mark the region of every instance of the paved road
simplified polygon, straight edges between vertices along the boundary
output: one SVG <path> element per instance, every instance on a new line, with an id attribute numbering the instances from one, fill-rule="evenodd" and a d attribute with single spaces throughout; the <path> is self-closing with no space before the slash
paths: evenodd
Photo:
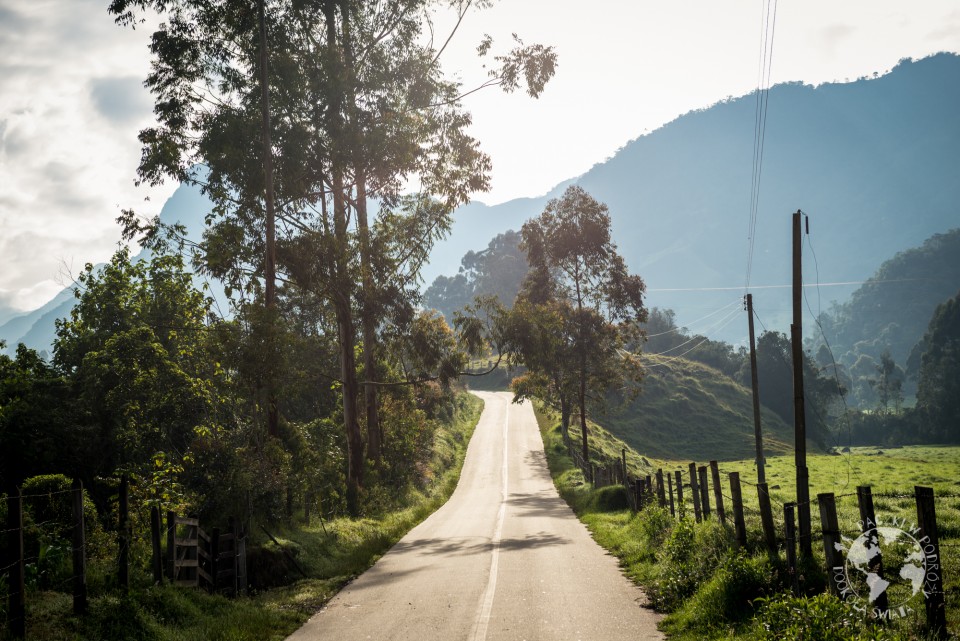
<path id="1" fill-rule="evenodd" d="M 664 638 L 656 629 L 656 615 L 639 605 L 643 594 L 620 573 L 616 560 L 601 549 L 557 494 L 547 470 L 542 442 L 530 404 L 510 405 L 510 393 L 478 393 L 486 405 L 468 451 L 459 485 L 449 502 L 400 541 L 370 569 L 345 588 L 287 641 L 352 640 L 471 641 L 499 640 L 534 641 L 568 640 L 629 641 Z"/>

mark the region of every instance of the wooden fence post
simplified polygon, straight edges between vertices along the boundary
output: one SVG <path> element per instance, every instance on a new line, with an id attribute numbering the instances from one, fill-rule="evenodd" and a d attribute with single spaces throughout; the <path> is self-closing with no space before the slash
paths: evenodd
<path id="1" fill-rule="evenodd" d="M 643 481 L 641 477 L 636 477 L 634 485 L 634 498 L 637 510 L 640 511 L 644 508 L 643 498 Z"/>
<path id="2" fill-rule="evenodd" d="M 172 511 L 167 511 L 166 519 L 167 523 L 167 544 L 166 555 L 167 577 L 172 582 L 176 581 L 175 569 L 176 547 L 176 514 Z"/>
<path id="3" fill-rule="evenodd" d="M 842 552 L 836 548 L 841 541 L 835 502 L 835 495 L 831 493 L 819 493 L 817 497 L 819 508 L 825 558 L 825 568 L 832 592 L 839 597 L 841 594 L 840 584 L 834 579 L 844 572 L 844 564 Z"/>
<path id="4" fill-rule="evenodd" d="M 717 514 L 721 523 L 725 525 L 725 515 L 722 492 L 722 488 L 719 469 L 717 460 L 709 461 L 709 465 L 711 470 Z"/>
<path id="5" fill-rule="evenodd" d="M 768 487 L 767 483 L 757 483 L 759 510 L 760 508 L 761 521 L 768 553 L 772 556 L 777 556 L 777 542 Z"/>
<path id="6" fill-rule="evenodd" d="M 26 617 L 25 612 L 25 558 L 23 531 L 22 500 L 22 492 L 20 488 L 16 488 L 16 494 L 11 493 L 7 500 L 7 531 L 8 539 L 7 548 L 9 555 L 8 615 L 8 622 L 10 633 L 13 638 L 25 638 Z"/>
<path id="7" fill-rule="evenodd" d="M 857 493 L 861 524 L 861 529 L 864 534 L 873 531 L 871 540 L 876 549 L 875 555 L 868 560 L 867 567 L 868 571 L 883 579 L 883 567 L 879 536 L 876 530 L 877 525 L 872 495 L 871 486 L 858 486 Z M 888 610 L 888 597 L 885 590 L 879 594 L 874 602 L 874 606 L 882 613 Z"/>
<path id="8" fill-rule="evenodd" d="M 661 508 L 666 507 L 666 503 L 664 482 L 663 473 L 662 469 L 658 469 L 656 473 L 657 492 L 659 505 Z"/>
<path id="9" fill-rule="evenodd" d="M 941 559 L 933 489 L 929 487 L 915 486 L 915 495 L 920 538 L 917 540 L 923 549 L 925 574 L 923 590 L 926 596 L 925 604 L 928 629 L 938 638 L 944 639 L 948 636 L 946 620 L 942 573 L 943 565 Z"/>
<path id="10" fill-rule="evenodd" d="M 160 512 L 158 507 L 155 506 L 151 508 L 151 537 L 153 578 L 155 586 L 162 583 L 163 575 L 163 563 L 161 547 L 161 525 Z"/>
<path id="11" fill-rule="evenodd" d="M 220 585 L 219 573 L 220 571 L 220 529 L 214 526 L 210 538 L 210 542 L 211 592 L 216 593 Z"/>
<path id="12" fill-rule="evenodd" d="M 74 479 L 72 486 L 72 500 L 74 524 L 72 541 L 73 547 L 73 611 L 75 615 L 80 616 L 86 612 L 87 604 L 87 596 L 85 550 L 85 539 L 83 501 L 83 487 L 80 479 Z"/>
<path id="13" fill-rule="evenodd" d="M 709 518 L 711 510 L 709 499 L 709 487 L 707 477 L 707 466 L 701 466 L 698 468 L 699 478 L 699 486 L 701 497 L 701 507 L 703 514 L 703 518 L 705 521 Z"/>
<path id="14" fill-rule="evenodd" d="M 676 483 L 677 501 L 677 510 L 680 517 L 682 518 L 685 513 L 685 506 L 683 501 L 682 486 L 682 472 L 676 469 L 675 474 Z"/>
<path id="15" fill-rule="evenodd" d="M 747 542 L 740 480 L 738 472 L 730 472 L 729 477 L 736 538 L 739 547 L 745 547 Z"/>
<path id="16" fill-rule="evenodd" d="M 669 472 L 666 475 L 667 482 L 668 486 L 669 502 L 669 506 L 671 517 L 676 517 L 675 506 L 672 476 Z"/>
<path id="17" fill-rule="evenodd" d="M 700 522 L 702 519 L 701 514 L 700 497 L 700 493 L 698 489 L 696 463 L 689 463 L 690 485 L 696 522 Z"/>
<path id="18" fill-rule="evenodd" d="M 129 512 L 129 480 L 127 475 L 122 474 L 119 493 L 119 564 L 118 581 L 123 594 L 127 594 L 129 589 L 129 550 L 131 538 Z"/>
<path id="19" fill-rule="evenodd" d="M 795 511 L 796 503 L 789 502 L 784 505 L 784 518 L 787 568 L 790 575 L 793 594 L 796 596 L 800 596 L 799 583 L 799 579 L 797 571 L 796 529 L 795 516 Z"/>

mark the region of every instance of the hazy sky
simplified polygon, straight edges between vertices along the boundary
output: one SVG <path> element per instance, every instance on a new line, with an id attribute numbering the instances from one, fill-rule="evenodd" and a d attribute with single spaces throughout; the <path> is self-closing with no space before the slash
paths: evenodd
<path id="1" fill-rule="evenodd" d="M 491 9 L 469 17 L 444 61 L 449 72 L 459 74 L 468 89 L 484 78 L 474 50 L 485 32 L 505 48 L 513 31 L 526 41 L 552 44 L 560 55 L 557 75 L 539 101 L 488 89 L 464 101 L 474 116 L 474 133 L 494 160 L 493 191 L 475 197 L 490 204 L 521 196 L 537 196 L 610 156 L 623 144 L 687 112 L 757 88 L 763 1 L 723 0 L 652 2 L 645 0 L 501 0 Z M 116 27 L 106 10 L 109 0 L 0 0 L 0 305 L 30 310 L 50 299 L 86 263 L 107 260 L 120 238 L 115 220 L 121 208 L 132 207 L 145 214 L 156 214 L 176 184 L 156 189 L 136 188 L 133 183 L 140 150 L 136 132 L 151 122 L 152 99 L 140 85 L 149 67 L 148 30 Z M 954 0 L 893 1 L 889 0 L 783 0 L 777 8 L 772 69 L 772 82 L 801 81 L 814 84 L 886 72 L 904 57 L 919 58 L 940 51 L 960 52 L 960 4 Z"/>

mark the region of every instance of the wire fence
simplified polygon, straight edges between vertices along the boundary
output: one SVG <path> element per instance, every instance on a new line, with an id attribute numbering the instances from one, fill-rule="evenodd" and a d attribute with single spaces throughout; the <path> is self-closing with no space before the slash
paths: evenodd
<path id="1" fill-rule="evenodd" d="M 957 492 L 935 492 L 932 488 L 916 486 L 913 493 L 886 491 L 873 493 L 869 485 L 859 485 L 856 492 L 821 493 L 804 504 L 780 500 L 781 493 L 772 493 L 768 484 L 752 483 L 735 472 L 720 471 L 716 460 L 702 466 L 692 462 L 687 470 L 652 470 L 648 473 L 628 469 L 626 458 L 591 463 L 583 457 L 577 443 L 567 441 L 567 447 L 573 461 L 597 487 L 619 482 L 626 488 L 632 510 L 641 511 L 650 506 L 668 507 L 673 518 L 717 519 L 734 528 L 737 545 L 747 546 L 749 522 L 750 538 L 757 540 L 756 533 L 762 527 L 759 543 L 778 558 L 785 553 L 788 574 L 794 577 L 794 591 L 799 595 L 797 545 L 803 558 L 822 558 L 828 578 L 828 588 L 841 596 L 836 577 L 837 568 L 845 563 L 844 555 L 861 537 L 878 536 L 877 531 L 885 523 L 910 535 L 922 550 L 923 566 L 923 592 L 928 626 L 933 630 L 946 630 L 943 566 L 956 567 L 955 551 L 959 546 L 957 525 L 951 521 L 943 531 L 947 540 L 940 541 L 941 529 L 937 522 L 937 503 L 943 508 L 946 500 L 960 498 Z M 754 488 L 755 500 L 746 501 L 740 485 Z M 799 524 L 801 509 L 805 504 L 809 509 L 809 522 Z M 883 512 L 878 519 L 874 499 L 880 499 Z M 879 551 L 875 559 L 871 556 L 870 564 L 879 563 Z M 911 506 L 902 505 L 905 500 L 911 500 Z"/>
<path id="2" fill-rule="evenodd" d="M 164 528 L 159 515 L 159 508 L 138 500 L 131 511 L 128 482 L 122 479 L 115 495 L 108 500 L 106 521 L 113 524 L 105 529 L 89 496 L 77 480 L 72 487 L 12 493 L 0 496 L 0 597 L 0 634 L 6 638 L 25 638 L 27 629 L 27 601 L 39 592 L 72 593 L 74 614 L 81 615 L 87 610 L 88 589 L 100 595 L 130 589 L 130 567 L 151 568 L 153 581 L 148 581 L 149 572 L 139 574 L 138 582 L 146 586 L 167 580 L 178 585 L 191 584 L 202 588 L 204 575 L 208 590 L 237 594 L 246 589 L 245 534 L 233 521 L 222 535 L 216 528 L 212 537 L 204 532 L 196 519 L 184 519 L 168 511 Z M 37 477 L 43 483 L 62 486 L 71 483 L 62 476 Z M 192 530 L 183 526 L 188 522 L 193 526 Z"/>

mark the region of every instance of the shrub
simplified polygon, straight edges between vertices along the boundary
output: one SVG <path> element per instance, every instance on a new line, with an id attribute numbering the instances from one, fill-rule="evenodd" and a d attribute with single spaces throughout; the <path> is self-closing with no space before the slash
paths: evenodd
<path id="1" fill-rule="evenodd" d="M 858 611 L 851 605 L 830 594 L 825 593 L 812 597 L 797 597 L 785 594 L 766 599 L 758 599 L 759 610 L 752 623 L 751 638 L 760 641 L 886 641 L 895 638 L 892 633 L 870 621 L 865 613 Z"/>

